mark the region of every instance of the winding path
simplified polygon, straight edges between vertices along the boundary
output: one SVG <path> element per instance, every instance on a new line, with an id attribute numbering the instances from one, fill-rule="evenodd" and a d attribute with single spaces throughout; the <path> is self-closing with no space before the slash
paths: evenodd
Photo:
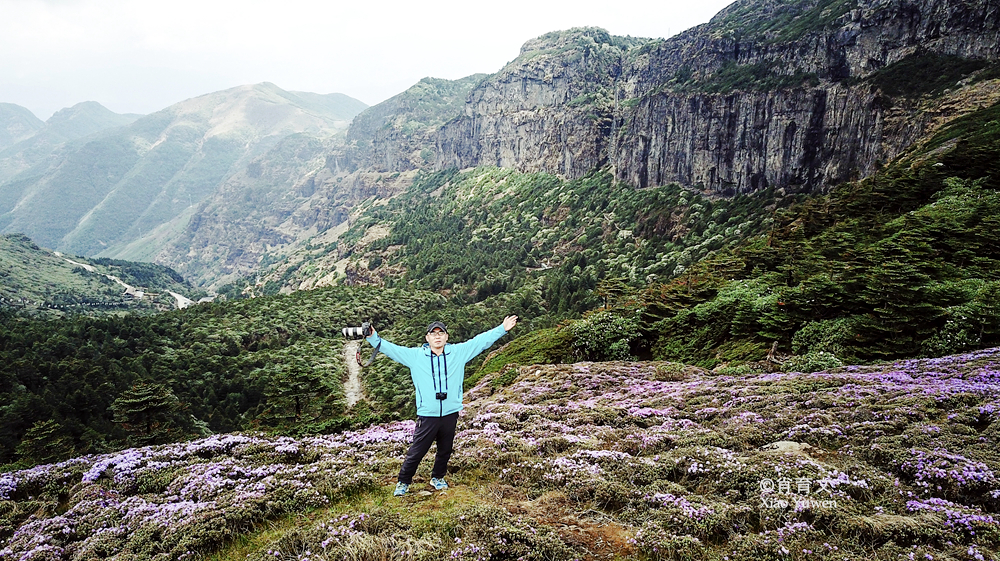
<path id="1" fill-rule="evenodd" d="M 361 346 L 362 340 L 349 340 L 344 346 L 344 358 L 348 372 L 348 378 L 344 385 L 344 391 L 348 409 L 364 397 L 360 374 L 361 368 L 356 359 L 356 355 Z"/>
<path id="2" fill-rule="evenodd" d="M 177 309 L 183 309 L 194 304 L 194 301 L 178 293 L 169 290 L 167 291 L 176 301 Z M 80 266 L 90 272 L 97 272 L 93 266 L 75 261 L 65 257 L 60 252 L 54 252 L 55 255 L 61 257 L 66 261 L 74 265 Z M 115 276 L 106 274 L 107 278 L 123 286 L 127 290 L 131 290 L 135 291 L 136 289 L 125 283 Z M 142 292 L 137 291 L 141 298 Z"/>

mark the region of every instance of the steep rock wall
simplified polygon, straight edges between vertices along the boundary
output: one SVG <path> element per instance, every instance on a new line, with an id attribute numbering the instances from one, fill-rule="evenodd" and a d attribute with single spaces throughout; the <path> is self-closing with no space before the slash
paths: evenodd
<path id="1" fill-rule="evenodd" d="M 921 137 L 929 120 L 921 104 L 909 99 L 889 98 L 865 79 L 887 66 L 923 52 L 994 61 L 1000 58 L 1000 4 L 995 0 L 810 0 L 792 3 L 769 0 L 736 2 L 707 23 L 668 40 L 648 41 L 610 37 L 601 30 L 580 29 L 546 35 L 526 44 L 515 61 L 471 91 L 462 114 L 437 130 L 436 168 L 493 165 L 579 177 L 600 166 L 610 165 L 620 180 L 642 187 L 676 182 L 720 193 L 748 192 L 770 186 L 803 190 L 821 189 L 858 175 L 867 175 Z"/>
<path id="2" fill-rule="evenodd" d="M 436 164 L 438 168 L 490 165 L 578 176 L 607 162 L 607 149 L 613 118 L 613 88 L 621 73 L 621 64 L 625 53 L 638 40 L 612 37 L 604 30 L 589 28 L 549 34 L 526 43 L 517 59 L 472 90 L 466 103 L 464 113 L 441 128 L 438 134 Z"/>
<path id="3" fill-rule="evenodd" d="M 882 145 L 884 112 L 879 96 L 838 87 L 787 90 L 770 93 L 735 93 L 724 95 L 661 94 L 644 99 L 624 121 L 613 156 L 619 178 L 640 187 L 677 182 L 727 195 L 758 190 L 771 186 L 811 189 L 822 185 L 826 178 L 845 178 L 885 156 L 887 151 Z"/>
<path id="4" fill-rule="evenodd" d="M 366 110 L 355 118 L 346 136 L 346 147 L 335 156 L 338 167 L 343 161 L 343 169 L 347 171 L 367 170 L 377 172 L 400 172 L 428 167 L 435 162 L 434 148 L 438 128 L 446 121 L 459 114 L 471 89 L 486 76 L 480 73 L 457 80 L 425 78 L 404 92 Z"/>

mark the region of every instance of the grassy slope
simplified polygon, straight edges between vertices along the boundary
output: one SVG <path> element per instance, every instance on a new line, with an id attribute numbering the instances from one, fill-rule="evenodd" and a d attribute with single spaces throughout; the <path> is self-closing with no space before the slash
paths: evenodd
<path id="1" fill-rule="evenodd" d="M 447 493 L 427 493 L 428 462 L 420 468 L 414 494 L 400 500 L 390 497 L 393 479 L 409 440 L 413 422 L 399 422 L 336 435 L 294 439 L 247 434 L 220 435 L 192 442 L 86 457 L 0 476 L 0 534 L 7 542 L 0 559 L 16 559 L 28 551 L 51 558 L 127 557 L 137 559 L 329 559 L 814 559 L 989 558 L 1000 544 L 997 426 L 999 350 L 958 356 L 819 372 L 729 377 L 674 363 L 596 363 L 520 368 L 514 376 L 484 378 L 468 395 Z"/>
<path id="2" fill-rule="evenodd" d="M 770 218 L 765 206 L 773 202 L 767 194 L 712 201 L 674 185 L 638 191 L 615 183 L 606 172 L 569 182 L 547 174 L 525 174 L 511 170 L 486 167 L 459 173 L 454 170 L 419 175 L 410 190 L 382 205 L 363 206 L 349 230 L 324 251 L 346 256 L 350 282 L 384 283 L 388 286 L 411 286 L 455 295 L 460 303 L 478 302 L 497 294 L 542 290 L 542 299 L 530 312 L 531 317 L 577 314 L 597 303 L 592 296 L 579 294 L 607 276 L 623 276 L 641 285 L 659 277 L 668 278 L 705 255 L 766 228 Z M 281 269 L 283 274 L 269 276 L 275 287 L 300 285 L 312 271 L 307 257 L 299 267 Z M 389 235 L 371 243 L 365 234 L 374 227 L 389 229 Z"/>
<path id="3" fill-rule="evenodd" d="M 26 237 L 18 234 L 0 236 L 0 295 L 4 305 L 41 311 L 48 315 L 59 315 L 78 312 L 118 312 L 126 310 L 154 310 L 157 305 L 169 309 L 175 307 L 175 299 L 165 291 L 174 291 L 189 297 L 196 296 L 191 286 L 170 269 L 158 265 L 106 260 L 96 260 L 70 255 L 60 255 L 41 249 Z M 107 278 L 109 274 L 134 287 L 157 292 L 157 296 L 140 301 L 123 302 L 123 286 Z M 90 271 L 83 264 L 94 269 Z"/>

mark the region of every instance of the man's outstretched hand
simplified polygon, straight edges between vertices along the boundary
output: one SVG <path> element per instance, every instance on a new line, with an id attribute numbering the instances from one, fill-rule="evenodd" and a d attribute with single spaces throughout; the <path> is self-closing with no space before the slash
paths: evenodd
<path id="1" fill-rule="evenodd" d="M 503 325 L 504 329 L 509 332 L 517 323 L 519 317 L 513 314 L 512 316 L 508 316 L 504 318 Z"/>

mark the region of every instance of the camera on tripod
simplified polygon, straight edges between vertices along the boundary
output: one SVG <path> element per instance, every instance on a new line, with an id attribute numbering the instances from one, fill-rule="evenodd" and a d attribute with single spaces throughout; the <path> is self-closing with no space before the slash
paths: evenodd
<path id="1" fill-rule="evenodd" d="M 346 327 L 341 330 L 345 338 L 355 340 L 366 338 L 372 334 L 371 323 L 365 322 L 359 327 Z"/>

